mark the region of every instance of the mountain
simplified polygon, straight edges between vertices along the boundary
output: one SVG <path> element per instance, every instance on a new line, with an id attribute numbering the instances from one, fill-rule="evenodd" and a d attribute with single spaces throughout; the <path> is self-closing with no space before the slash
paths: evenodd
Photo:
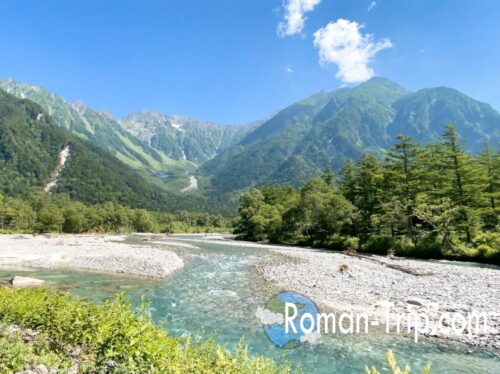
<path id="1" fill-rule="evenodd" d="M 164 115 L 153 111 L 145 111 L 129 115 L 116 121 L 110 113 L 91 109 L 82 102 L 68 102 L 63 98 L 41 87 L 16 81 L 12 79 L 0 80 L 0 88 L 22 99 L 27 98 L 37 103 L 51 116 L 53 123 L 72 132 L 80 138 L 88 140 L 93 144 L 108 151 L 121 161 L 140 172 L 144 178 L 169 191 L 183 191 L 191 183 L 192 175 L 197 166 L 218 154 L 243 138 L 246 134 L 259 125 L 262 121 L 240 126 L 225 126 L 211 122 L 198 120 L 188 117 Z"/>
<path id="2" fill-rule="evenodd" d="M 240 140 L 250 131 L 259 124 L 257 123 L 240 126 L 221 125 L 213 122 L 197 120 L 191 117 L 166 115 L 150 110 L 130 114 L 119 121 L 122 128 L 154 149 L 162 152 L 174 159 L 187 160 L 199 165 L 215 156 Z"/>
<path id="3" fill-rule="evenodd" d="M 83 139 L 87 139 L 96 145 L 106 149 L 112 153 L 118 158 L 133 167 L 148 169 L 160 169 L 164 160 L 162 155 L 143 144 L 137 139 L 129 135 L 112 117 L 109 113 L 95 111 L 80 102 L 69 103 L 63 98 L 52 93 L 41 87 L 19 82 L 12 79 L 0 80 L 0 88 L 22 99 L 27 98 L 39 104 L 51 117 L 55 124 L 69 130 Z"/>
<path id="4" fill-rule="evenodd" d="M 394 143 L 395 136 L 400 133 L 412 136 L 417 141 L 423 143 L 438 139 L 446 123 L 454 124 L 459 134 L 473 151 L 478 151 L 484 142 L 497 147 L 500 139 L 500 114 L 489 105 L 475 100 L 453 89 L 444 87 L 428 88 L 412 92 L 387 79 L 374 78 L 358 86 L 318 93 L 291 105 L 261 121 L 241 126 L 224 125 L 183 116 L 174 116 L 147 110 L 116 119 L 109 113 L 96 111 L 81 103 L 72 103 L 42 88 L 8 79 L 0 81 L 0 86 L 20 99 L 29 99 L 40 105 L 39 111 L 45 111 L 50 125 L 64 131 L 65 137 L 71 136 L 72 141 L 100 159 L 107 158 L 110 167 L 118 169 L 123 165 L 131 180 L 135 190 L 125 200 L 133 200 L 132 196 L 143 187 L 147 189 L 141 203 L 145 203 L 146 195 L 163 201 L 158 206 L 189 206 L 195 201 L 199 209 L 206 206 L 230 206 L 236 199 L 239 192 L 250 187 L 271 183 L 299 185 L 312 176 L 318 176 L 326 166 L 338 170 L 348 158 L 356 159 L 366 152 L 382 157 Z M 42 152 L 23 155 L 29 163 L 46 165 L 51 171 L 58 158 L 52 153 L 64 144 L 40 145 L 53 158 Z M 47 171 L 39 165 L 29 178 L 36 178 L 27 184 L 39 186 L 47 176 Z M 70 182 L 62 178 L 57 189 L 71 191 L 72 185 L 82 184 L 76 177 Z M 68 165 L 63 174 L 70 175 L 72 170 Z"/>
<path id="5" fill-rule="evenodd" d="M 51 192 L 69 194 L 71 198 L 90 204 L 111 201 L 133 207 L 142 207 L 154 210 L 195 209 L 211 209 L 205 204 L 206 200 L 192 196 L 185 196 L 181 199 L 176 195 L 165 191 L 141 177 L 137 172 L 116 158 L 106 150 L 87 140 L 75 135 L 68 130 L 57 125 L 41 106 L 27 99 L 20 99 L 0 89 L 0 193 L 10 195 L 20 195 L 32 191 L 42 192 L 54 177 L 54 172 L 61 172 Z M 61 162 L 63 150 L 68 157 L 66 162 Z"/>
<path id="6" fill-rule="evenodd" d="M 391 81 L 383 78 L 374 78 L 356 87 L 340 89 L 329 93 L 321 92 L 286 108 L 264 123 L 236 144 L 203 165 L 200 171 L 208 177 L 213 190 L 224 193 L 234 192 L 256 185 L 271 183 L 288 183 L 297 185 L 318 174 L 327 166 L 337 171 L 348 158 L 356 159 L 366 152 L 381 156 L 393 145 L 395 136 L 400 133 L 412 136 L 417 141 L 423 143 L 438 139 L 446 124 L 450 123 L 455 125 L 459 134 L 474 151 L 478 151 L 484 142 L 496 146 L 500 140 L 500 114 L 489 105 L 477 101 L 455 90 L 446 87 L 424 89 L 416 92 L 411 92 Z"/>

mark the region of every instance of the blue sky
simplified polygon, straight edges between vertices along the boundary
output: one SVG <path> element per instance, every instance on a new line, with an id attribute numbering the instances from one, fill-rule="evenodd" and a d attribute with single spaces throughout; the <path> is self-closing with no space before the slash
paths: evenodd
<path id="1" fill-rule="evenodd" d="M 496 109 L 500 108 L 500 2 L 496 0 L 376 0 L 250 0 L 116 1 L 0 0 L 0 77 L 9 77 L 43 86 L 71 100 L 82 100 L 93 108 L 110 110 L 117 116 L 148 108 L 171 114 L 183 114 L 224 123 L 242 123 L 261 118 L 319 90 L 330 90 L 365 79 L 374 74 L 389 78 L 411 89 L 444 85 L 456 88 L 477 99 L 491 103 Z M 342 49 L 344 38 L 350 39 L 348 50 Z M 296 2 L 288 9 L 286 1 Z M 287 23 L 286 14 L 293 16 Z"/>

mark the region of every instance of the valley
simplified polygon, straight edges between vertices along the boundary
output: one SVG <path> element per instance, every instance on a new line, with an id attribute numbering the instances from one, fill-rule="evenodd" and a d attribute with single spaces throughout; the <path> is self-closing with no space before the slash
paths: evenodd
<path id="1" fill-rule="evenodd" d="M 356 87 L 339 89 L 331 92 L 321 92 L 275 113 L 264 119 L 245 125 L 224 125 L 183 116 L 173 116 L 147 110 L 116 119 L 109 112 L 92 110 L 82 103 L 70 103 L 63 98 L 42 88 L 8 79 L 0 81 L 0 88 L 20 98 L 33 100 L 49 114 L 53 123 L 105 150 L 138 173 L 145 181 L 168 193 L 185 196 L 188 192 L 196 200 L 211 200 L 211 210 L 227 213 L 235 212 L 238 194 L 251 187 L 269 184 L 288 184 L 296 186 L 321 173 L 327 166 L 337 172 L 349 158 L 355 161 L 366 152 L 382 158 L 392 145 L 397 134 L 404 134 L 423 144 L 439 139 L 446 124 L 454 124 L 460 137 L 471 151 L 478 152 L 484 143 L 496 147 L 500 138 L 500 114 L 487 104 L 481 103 L 451 88 L 439 87 L 412 92 L 387 79 L 374 78 Z M 194 188 L 193 172 L 199 175 L 197 188 Z"/>
<path id="2" fill-rule="evenodd" d="M 500 48 L 500 1 L 395 1 L 382 0 L 140 1 L 95 0 L 75 1 L 0 1 L 0 374 L 500 374 Z"/>

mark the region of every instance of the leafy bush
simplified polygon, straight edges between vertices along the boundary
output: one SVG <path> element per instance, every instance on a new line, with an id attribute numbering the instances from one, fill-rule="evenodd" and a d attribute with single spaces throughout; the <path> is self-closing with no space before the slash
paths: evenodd
<path id="1" fill-rule="evenodd" d="M 497 246 L 497 248 L 496 249 L 489 246 L 485 244 L 482 244 L 477 247 L 477 251 L 479 252 L 480 256 L 487 260 L 491 260 L 495 262 L 500 262 L 500 251 Z"/>
<path id="2" fill-rule="evenodd" d="M 70 367 L 71 360 L 55 353 L 50 351 L 50 341 L 45 337 L 39 336 L 31 342 L 25 342 L 19 333 L 11 334 L 4 329 L 1 333 L 0 340 L 0 373 L 10 373 L 23 370 L 27 366 L 33 367 L 42 364 L 48 367 L 65 369 Z"/>
<path id="3" fill-rule="evenodd" d="M 361 251 L 363 252 L 383 255 L 387 255 L 393 248 L 395 244 L 396 239 L 394 237 L 383 235 L 373 235 L 369 237 L 368 241 L 361 246 Z"/>
<path id="4" fill-rule="evenodd" d="M 443 239 L 438 233 L 434 232 L 433 233 L 425 234 L 419 237 L 419 239 L 413 251 L 411 251 L 409 255 L 413 257 L 425 259 L 433 258 L 438 259 L 443 257 Z"/>
<path id="5" fill-rule="evenodd" d="M 326 247 L 333 250 L 340 251 L 346 250 L 350 248 L 355 249 L 357 249 L 359 245 L 359 239 L 355 237 L 335 235 L 328 239 L 328 240 L 325 244 Z"/>
<path id="6" fill-rule="evenodd" d="M 412 254 L 415 250 L 415 245 L 411 239 L 407 237 L 401 237 L 396 240 L 392 249 L 395 255 L 400 256 L 411 256 Z"/>
<path id="7" fill-rule="evenodd" d="M 69 357 L 68 350 L 76 347 L 81 350 L 81 370 L 93 372 L 100 371 L 104 372 L 193 373 L 286 373 L 291 370 L 287 367 L 277 367 L 271 360 L 260 357 L 249 357 L 245 348 L 241 345 L 234 355 L 210 341 L 202 343 L 194 343 L 188 338 L 177 338 L 170 336 L 162 326 L 155 325 L 144 307 L 137 313 L 133 312 L 128 302 L 121 296 L 115 300 L 96 305 L 83 301 L 71 299 L 69 296 L 46 289 L 20 289 L 0 288 L 0 319 L 5 325 L 15 324 L 24 329 L 32 329 L 50 338 L 52 356 L 46 356 L 46 360 L 61 367 L 65 363 L 59 357 Z M 12 362 L 20 362 L 30 357 L 30 348 L 14 348 L 7 352 Z"/>
<path id="8" fill-rule="evenodd" d="M 496 232 L 483 232 L 476 237 L 474 241 L 474 245 L 475 245 L 479 255 L 486 261 L 491 262 L 500 263 L 500 233 Z"/>

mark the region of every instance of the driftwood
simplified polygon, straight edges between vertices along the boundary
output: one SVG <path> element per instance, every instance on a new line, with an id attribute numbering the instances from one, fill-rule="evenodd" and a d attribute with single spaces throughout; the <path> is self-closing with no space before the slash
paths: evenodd
<path id="1" fill-rule="evenodd" d="M 411 268 L 400 265 L 394 264 L 389 264 L 383 261 L 381 261 L 375 258 L 358 254 L 355 250 L 349 249 L 345 251 L 344 250 L 344 254 L 364 260 L 366 260 L 378 263 L 392 269 L 396 270 L 415 276 L 428 276 L 433 274 L 429 272 L 419 272 Z"/>
<path id="2" fill-rule="evenodd" d="M 339 266 L 339 271 L 342 273 L 347 272 L 349 270 L 349 266 L 347 264 L 343 264 Z"/>

